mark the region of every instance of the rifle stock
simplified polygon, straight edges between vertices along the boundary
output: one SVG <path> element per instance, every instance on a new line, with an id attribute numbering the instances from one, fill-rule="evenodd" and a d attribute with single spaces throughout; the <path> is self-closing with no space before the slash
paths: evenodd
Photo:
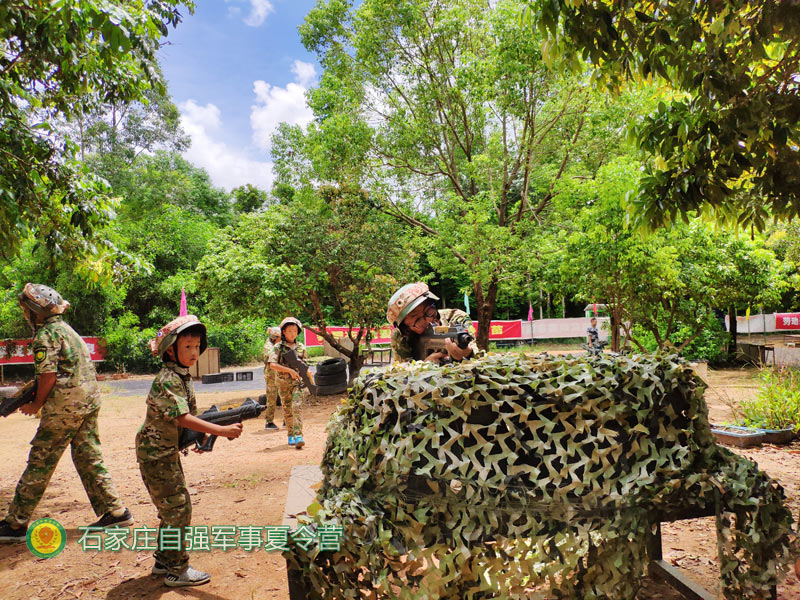
<path id="1" fill-rule="evenodd" d="M 240 422 L 247 419 L 258 417 L 265 408 L 251 398 L 247 398 L 238 408 L 221 411 L 214 405 L 196 418 L 219 425 L 228 425 Z M 218 435 L 207 434 L 183 427 L 179 437 L 179 450 L 184 450 L 193 444 L 200 450 L 206 452 L 211 452 Z M 208 439 L 203 442 L 205 435 Z"/>
<path id="2" fill-rule="evenodd" d="M 15 396 L 8 398 L 4 398 L 0 403 L 0 416 L 7 417 L 24 405 L 34 401 L 36 396 L 37 384 L 37 380 L 32 380 L 24 385 Z"/>

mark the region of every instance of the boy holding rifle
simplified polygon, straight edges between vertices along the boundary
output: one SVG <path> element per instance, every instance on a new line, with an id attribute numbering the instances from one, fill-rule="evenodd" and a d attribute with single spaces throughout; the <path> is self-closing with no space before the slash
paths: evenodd
<path id="1" fill-rule="evenodd" d="M 296 340 L 302 328 L 300 321 L 293 317 L 287 317 L 280 324 L 281 339 L 273 347 L 267 360 L 271 369 L 277 372 L 277 387 L 284 412 L 284 417 L 288 431 L 288 444 L 299 450 L 304 446 L 302 431 L 302 419 L 301 410 L 303 394 L 301 387 L 301 374 L 295 369 L 289 366 L 287 354 L 293 351 L 299 361 L 305 361 L 306 355 L 306 350 L 304 345 Z"/>
<path id="2" fill-rule="evenodd" d="M 173 320 L 161 329 L 149 345 L 154 355 L 163 357 L 164 365 L 153 381 L 147 400 L 146 418 L 136 437 L 137 460 L 144 483 L 158 512 L 161 528 L 178 528 L 182 540 L 184 531 L 191 523 L 191 501 L 184 477 L 179 454 L 179 440 L 181 427 L 232 439 L 239 437 L 242 431 L 242 423 L 222 426 L 196 418 L 196 401 L 189 369 L 195 364 L 207 345 L 206 328 L 194 315 L 186 315 Z M 188 553 L 181 544 L 181 550 L 158 550 L 153 554 L 156 560 L 151 573 L 166 575 L 164 582 L 169 587 L 195 586 L 210 582 L 210 574 L 196 570 L 188 565 Z"/>

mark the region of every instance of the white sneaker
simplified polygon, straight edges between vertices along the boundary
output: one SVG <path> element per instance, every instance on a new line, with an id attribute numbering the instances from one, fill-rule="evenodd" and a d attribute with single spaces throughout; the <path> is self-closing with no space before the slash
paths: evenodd
<path id="1" fill-rule="evenodd" d="M 179 576 L 171 573 L 167 574 L 164 581 L 165 585 L 169 587 L 177 587 L 198 586 L 209 582 L 211 577 L 209 573 L 199 571 L 190 566 L 188 566 Z"/>

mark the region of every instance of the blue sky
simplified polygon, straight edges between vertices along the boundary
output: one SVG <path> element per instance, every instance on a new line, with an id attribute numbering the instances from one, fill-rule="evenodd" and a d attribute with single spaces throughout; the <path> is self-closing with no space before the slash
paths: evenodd
<path id="1" fill-rule="evenodd" d="M 181 111 L 183 128 L 192 137 L 192 146 L 184 155 L 190 162 L 207 170 L 215 184 L 227 190 L 247 182 L 268 190 L 272 180 L 269 138 L 278 122 L 285 121 L 306 125 L 312 116 L 304 101 L 303 92 L 319 78 L 319 67 L 314 56 L 306 51 L 300 42 L 297 29 L 315 2 L 311 0 L 198 0 L 194 15 L 185 15 L 182 23 L 168 34 L 167 45 L 160 50 L 160 60 L 173 100 Z"/>

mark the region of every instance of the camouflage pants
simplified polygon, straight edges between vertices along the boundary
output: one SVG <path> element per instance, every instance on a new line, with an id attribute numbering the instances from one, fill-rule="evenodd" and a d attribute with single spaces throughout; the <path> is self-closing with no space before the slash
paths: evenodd
<path id="1" fill-rule="evenodd" d="M 32 441 L 27 466 L 17 485 L 15 494 L 8 511 L 8 521 L 20 525 L 27 525 L 33 512 L 40 501 L 64 450 L 71 445 L 72 459 L 94 511 L 97 516 L 123 507 L 108 472 L 103 463 L 97 428 L 99 408 L 87 414 L 80 414 L 44 411 L 39 427 Z"/>
<path id="2" fill-rule="evenodd" d="M 277 372 L 268 367 L 265 370 L 266 394 L 265 419 L 267 423 L 273 422 L 276 408 L 278 395 L 277 380 Z"/>
<path id="3" fill-rule="evenodd" d="M 164 459 L 148 461 L 139 461 L 139 467 L 143 481 L 157 510 L 161 528 L 168 527 L 177 528 L 181 531 L 181 540 L 186 527 L 190 526 L 192 513 L 191 500 L 186 484 L 179 455 L 175 455 Z M 182 543 L 181 550 L 157 550 L 154 554 L 156 560 L 165 565 L 169 572 L 179 574 L 188 566 L 189 556 Z"/>
<path id="4" fill-rule="evenodd" d="M 277 388 L 282 404 L 287 431 L 290 436 L 302 435 L 302 411 L 303 391 L 295 381 L 290 378 L 277 377 Z"/>

